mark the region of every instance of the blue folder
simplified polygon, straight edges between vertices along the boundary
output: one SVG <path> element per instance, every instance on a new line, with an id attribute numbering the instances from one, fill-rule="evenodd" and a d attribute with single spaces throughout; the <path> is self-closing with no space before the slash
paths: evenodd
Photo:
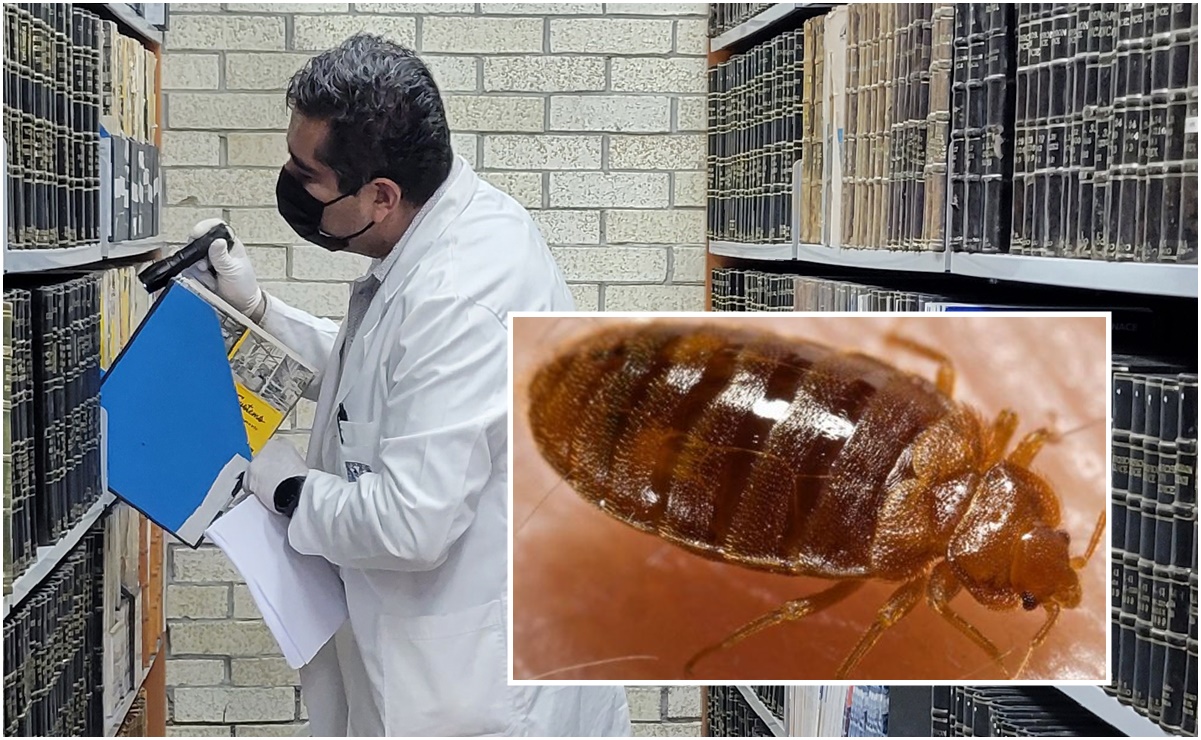
<path id="1" fill-rule="evenodd" d="M 101 404 L 107 415 L 108 485 L 110 491 L 182 541 L 194 547 L 202 541 L 204 529 L 229 502 L 238 476 L 250 459 L 249 443 L 216 309 L 179 283 L 171 282 L 101 381 Z"/>

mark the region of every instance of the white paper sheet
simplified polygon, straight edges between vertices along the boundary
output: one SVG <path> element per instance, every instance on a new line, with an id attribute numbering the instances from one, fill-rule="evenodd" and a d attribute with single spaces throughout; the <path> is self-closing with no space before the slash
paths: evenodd
<path id="1" fill-rule="evenodd" d="M 256 497 L 250 496 L 214 522 L 205 533 L 226 554 L 245 580 L 258 608 L 291 668 L 297 669 L 308 663 L 349 618 L 343 585 L 335 568 L 323 558 L 299 554 L 287 542 L 288 519 L 265 509 Z"/>

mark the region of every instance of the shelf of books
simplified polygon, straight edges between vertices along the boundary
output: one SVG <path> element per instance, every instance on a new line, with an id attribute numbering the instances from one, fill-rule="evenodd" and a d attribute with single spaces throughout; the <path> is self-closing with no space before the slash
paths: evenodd
<path id="1" fill-rule="evenodd" d="M 711 42 L 709 79 L 709 235 L 711 255 L 747 260 L 821 264 L 875 271 L 938 272 L 996 281 L 1191 298 L 1197 298 L 1197 97 L 1193 6 L 1159 5 L 1125 11 L 1105 6 L 982 6 L 957 13 L 953 4 L 934 5 L 922 12 L 888 4 L 858 4 L 778 18 L 787 4 L 776 4 L 752 18 L 777 18 L 765 32 L 726 43 Z M 1064 29 L 1065 41 L 1054 41 L 1056 28 Z"/>
<path id="2" fill-rule="evenodd" d="M 1101 688 L 1092 686 L 966 687 L 939 686 L 825 685 L 789 686 L 711 686 L 705 690 L 703 730 L 708 737 L 912 737 L 1029 736 L 1031 730 L 1042 730 L 1039 734 L 1152 737 L 1170 736 L 1159 725 L 1112 702 Z"/>
<path id="3" fill-rule="evenodd" d="M 159 98 L 158 49 L 145 46 L 110 10 L 124 6 L 123 14 L 133 14 L 131 7 L 121 4 L 94 5 L 104 16 L 78 6 L 31 3 L 6 5 L 4 167 L 7 194 L 4 235 L 4 273 L 34 273 L 96 265 L 104 260 L 145 253 L 148 239 L 158 233 L 162 203 L 162 183 L 158 158 Z"/>
<path id="4" fill-rule="evenodd" d="M 927 724 L 900 735 L 1026 734 L 1055 727 L 1075 734 L 1196 735 L 1197 662 L 1196 465 L 1197 425 L 1197 6 L 1189 4 L 854 4 L 825 8 L 711 4 L 708 111 L 708 308 L 715 311 L 871 311 L 1104 310 L 1113 312 L 1112 548 L 1111 685 L 1023 687 L 1010 697 L 979 687 L 928 687 L 915 715 Z M 787 732 L 803 734 L 888 734 L 874 711 L 896 720 L 915 699 L 907 691 L 882 700 L 866 687 L 806 687 L 781 694 L 774 715 Z M 772 701 L 749 702 L 733 687 L 709 690 L 708 734 L 773 734 L 755 709 Z"/>
<path id="5" fill-rule="evenodd" d="M 3 529 L 4 735 L 165 735 L 165 661 L 155 661 L 163 636 L 163 537 L 144 518 L 108 493 L 105 421 L 100 404 L 101 378 L 148 310 L 150 298 L 137 279 L 138 269 L 157 256 L 161 185 L 159 175 L 159 48 L 145 45 L 153 25 L 128 4 L 5 3 L 4 171 L 7 199 L 3 210 L 3 424 Z"/>

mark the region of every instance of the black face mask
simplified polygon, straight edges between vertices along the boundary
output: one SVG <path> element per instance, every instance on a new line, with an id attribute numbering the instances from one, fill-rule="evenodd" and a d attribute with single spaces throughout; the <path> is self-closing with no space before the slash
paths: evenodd
<path id="1" fill-rule="evenodd" d="M 323 202 L 311 195 L 300 181 L 282 167 L 276 186 L 277 206 L 279 213 L 300 237 L 327 250 L 334 252 L 346 249 L 351 239 L 358 237 L 374 226 L 374 221 L 355 233 L 341 237 L 329 234 L 321 230 L 321 225 L 324 209 L 353 194 L 347 193 L 327 202 Z"/>

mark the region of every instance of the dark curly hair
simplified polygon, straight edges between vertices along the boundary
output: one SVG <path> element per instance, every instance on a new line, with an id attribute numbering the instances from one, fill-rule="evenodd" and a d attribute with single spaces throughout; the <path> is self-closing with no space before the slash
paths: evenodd
<path id="1" fill-rule="evenodd" d="M 329 134 L 316 156 L 336 173 L 341 192 L 353 192 L 378 176 L 392 180 L 401 188 L 404 200 L 421 207 L 448 177 L 453 160 L 449 129 L 440 92 L 426 65 L 409 49 L 371 34 L 360 33 L 309 60 L 290 80 L 287 95 L 288 106 L 302 115 L 329 122 Z"/>

